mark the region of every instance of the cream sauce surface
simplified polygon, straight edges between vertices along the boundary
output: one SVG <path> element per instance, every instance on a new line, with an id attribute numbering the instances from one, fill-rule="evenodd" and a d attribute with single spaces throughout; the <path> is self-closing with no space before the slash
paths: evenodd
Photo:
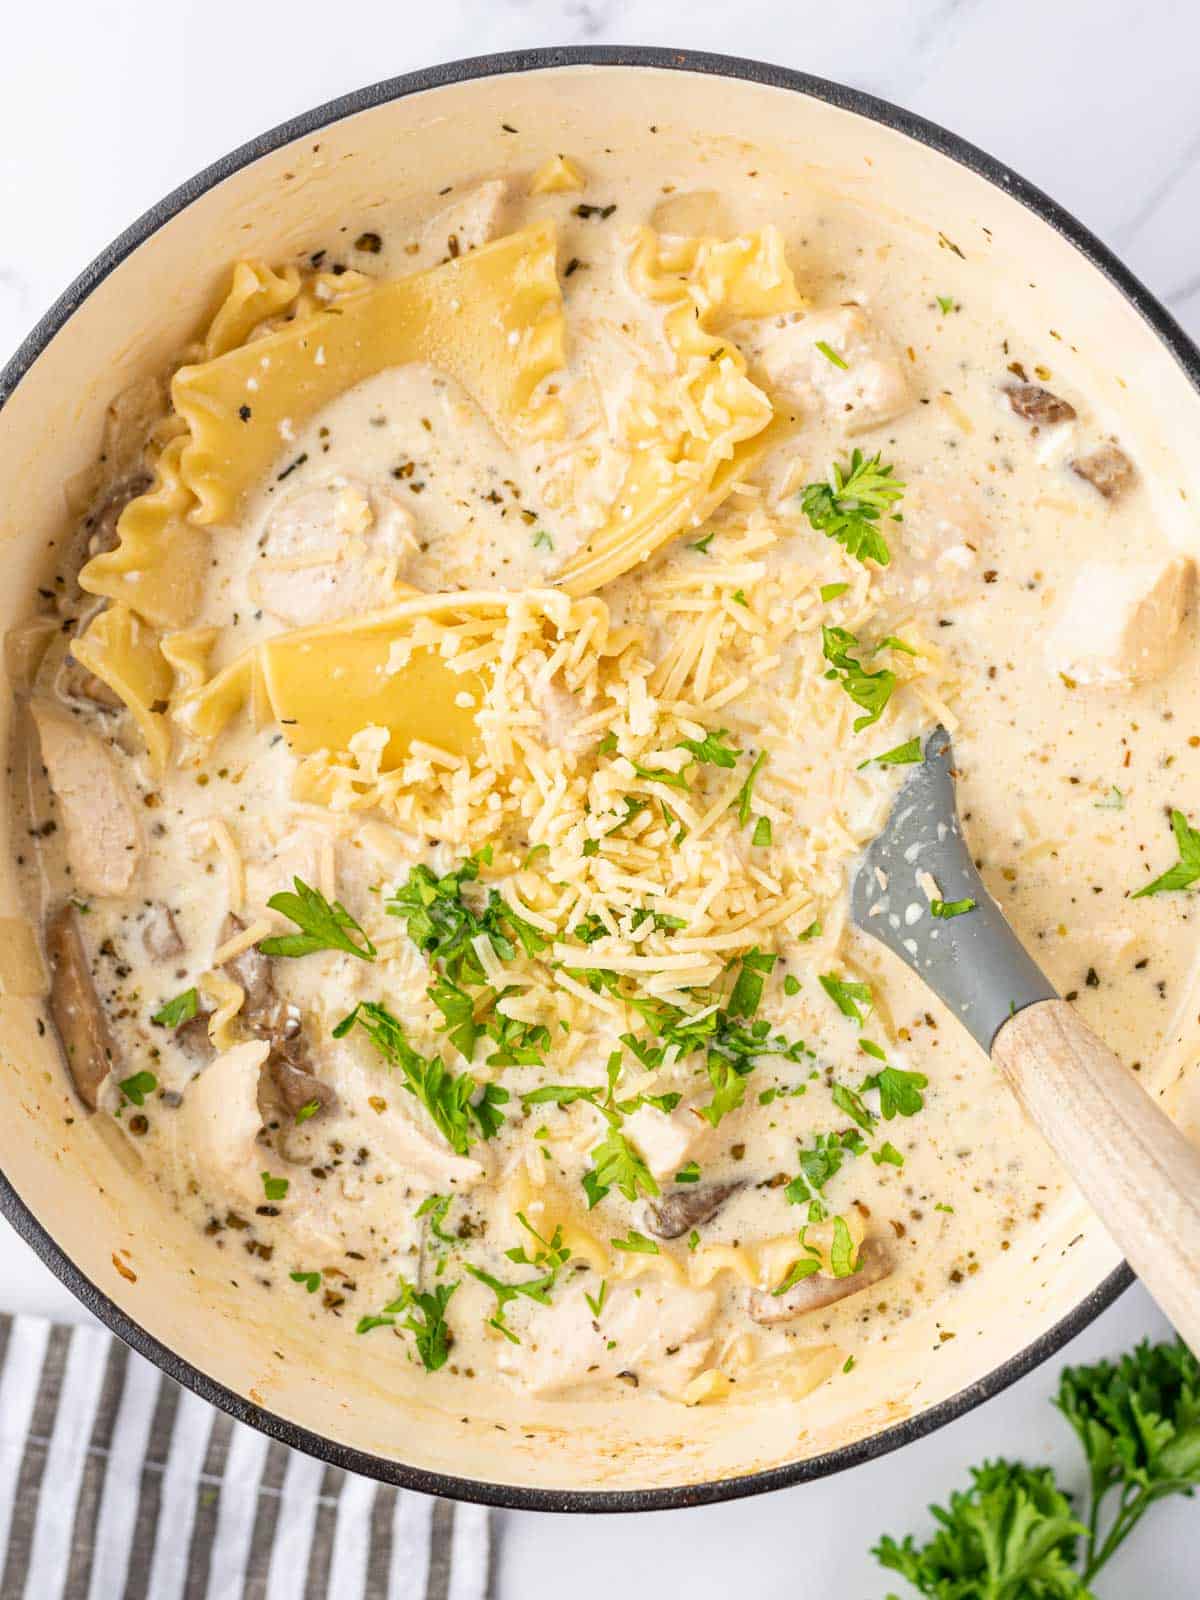
<path id="1" fill-rule="evenodd" d="M 883 823 L 906 767 L 864 763 L 952 719 L 964 826 L 987 885 L 1050 978 L 1131 1066 L 1148 1072 L 1172 1027 L 1193 950 L 1187 895 L 1129 896 L 1174 860 L 1166 810 L 1186 806 L 1200 776 L 1200 680 L 1187 565 L 1172 548 L 1172 488 L 1137 473 L 1137 433 L 1064 388 L 1074 416 L 1032 422 L 1013 408 L 1015 385 L 1057 393 L 1053 337 L 1001 324 L 949 252 L 920 252 L 900 227 L 827 200 L 784 239 L 807 310 L 727 320 L 722 329 L 789 427 L 717 511 L 601 591 L 613 629 L 637 629 L 633 668 L 571 688 L 559 664 L 528 685 L 529 738 L 580 774 L 593 810 L 553 788 L 493 808 L 483 785 L 465 822 L 448 804 L 442 829 L 405 798 L 433 781 L 438 758 L 413 755 L 367 805 L 318 758 L 299 759 L 274 721 L 238 714 L 211 743 L 178 739 L 166 773 L 153 773 L 127 713 L 98 704 L 55 640 L 33 687 L 116 765 L 132 819 L 136 873 L 114 894 L 83 888 L 69 780 L 31 741 L 29 895 L 46 912 L 71 901 L 118 1065 L 98 1088 L 98 1110 L 126 1135 L 159 1199 L 194 1218 L 198 1250 L 219 1251 L 287 1317 L 318 1319 L 391 1359 L 565 1398 L 637 1384 L 689 1402 L 720 1398 L 732 1384 L 802 1387 L 935 1302 L 944 1338 L 955 1334 L 955 1295 L 1063 1197 L 1065 1180 L 982 1055 L 922 985 L 847 924 L 846 885 L 859 851 Z M 211 540 L 211 562 L 192 626 L 213 629 L 209 673 L 277 634 L 389 607 L 413 590 L 541 593 L 605 521 L 639 445 L 648 390 L 675 373 L 662 308 L 628 274 L 633 228 L 647 223 L 730 236 L 782 220 L 770 194 L 688 196 L 689 176 L 608 171 L 597 161 L 581 190 L 530 196 L 528 174 L 514 174 L 483 234 L 554 219 L 569 342 L 558 438 L 506 442 L 465 387 L 428 364 L 393 368 L 357 384 L 281 441 L 276 468 Z M 810 522 L 801 498 L 857 449 L 890 465 L 904 492 L 878 520 L 893 559 L 860 563 Z M 465 1136 L 450 1138 L 358 1023 L 333 1031 L 362 1002 L 386 1006 L 420 1061 L 472 1079 L 505 1120 L 463 1112 Z M 377 958 L 342 950 L 213 958 L 241 929 L 279 938 L 296 928 L 267 902 L 298 880 L 346 908 Z M 825 625 L 879 648 L 898 682 L 878 721 L 863 730 L 822 646 Z M 422 946 L 402 890 L 436 880 L 474 938 L 465 968 Z M 385 280 L 442 257 L 436 218 L 415 241 L 401 226 L 346 259 Z M 737 692 L 701 695 L 666 668 L 695 620 L 720 613 L 710 668 Z M 1109 498 L 1073 467 L 1115 436 L 1137 476 Z M 467 1061 L 429 986 L 453 977 L 481 1032 Z M 707 1020 L 730 1054 L 680 1047 L 678 1027 Z M 735 752 L 731 759 L 684 761 L 681 728 Z M 201 1016 L 178 1028 L 153 1018 L 193 990 Z M 1094 636 L 1063 635 L 1071 604 L 1086 612 L 1096 584 Z M 486 921 L 490 891 L 537 920 Z M 899 1108 L 877 1078 L 883 1064 L 904 1074 Z M 55 615 L 91 617 L 68 581 Z M 740 1016 L 730 998 L 739 974 L 756 994 Z M 766 1024 L 771 1053 L 746 1043 L 754 1023 Z M 374 777 L 369 728 L 353 754 Z M 739 791 L 760 754 L 743 821 Z M 241 1008 L 221 1023 L 231 977 Z M 492 1064 L 507 1039 L 521 1060 Z"/>

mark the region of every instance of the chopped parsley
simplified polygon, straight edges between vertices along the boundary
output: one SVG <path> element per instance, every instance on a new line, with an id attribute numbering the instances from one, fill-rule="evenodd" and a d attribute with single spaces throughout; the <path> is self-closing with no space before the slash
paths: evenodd
<path id="1" fill-rule="evenodd" d="M 697 1161 L 692 1160 L 674 1174 L 674 1180 L 675 1184 L 690 1184 L 697 1183 L 701 1176 L 701 1170 Z"/>
<path id="2" fill-rule="evenodd" d="M 760 751 L 753 762 L 746 779 L 733 802 L 737 805 L 739 825 L 744 827 L 750 821 L 754 787 L 757 777 L 767 758 L 766 751 Z"/>
<path id="3" fill-rule="evenodd" d="M 458 1282 L 440 1284 L 431 1292 L 418 1292 L 414 1285 L 400 1278 L 401 1293 L 379 1313 L 361 1318 L 355 1332 L 361 1335 L 377 1327 L 394 1325 L 399 1317 L 404 1317 L 401 1325 L 413 1334 L 417 1352 L 426 1371 L 432 1372 L 441 1368 L 448 1358 L 450 1335 L 445 1315 L 449 1301 L 459 1286 Z"/>
<path id="4" fill-rule="evenodd" d="M 827 341 L 817 340 L 814 347 L 833 365 L 842 370 L 849 370 L 848 364 L 839 353 L 832 348 Z"/>
<path id="5" fill-rule="evenodd" d="M 766 847 L 771 845 L 773 841 L 771 820 L 764 816 L 759 816 L 756 820 L 751 844 L 756 847 Z"/>
<path id="6" fill-rule="evenodd" d="M 640 1194 L 655 1198 L 660 1192 L 658 1185 L 641 1155 L 617 1127 L 610 1127 L 603 1141 L 590 1152 L 594 1167 L 584 1173 L 582 1181 L 590 1211 L 615 1187 L 630 1201 L 636 1200 Z"/>
<path id="7" fill-rule="evenodd" d="M 868 1078 L 863 1085 L 863 1089 L 877 1089 L 880 1096 L 880 1106 L 883 1119 L 890 1121 L 898 1114 L 907 1117 L 915 1115 L 924 1108 L 923 1091 L 929 1084 L 925 1075 L 900 1069 L 887 1065 L 877 1073 Z"/>
<path id="8" fill-rule="evenodd" d="M 139 1107 L 144 1105 L 146 1096 L 154 1092 L 159 1085 L 155 1074 L 142 1070 L 119 1082 L 118 1086 L 126 1100 Z"/>
<path id="9" fill-rule="evenodd" d="M 866 1018 L 860 1006 L 865 1007 L 868 1015 L 872 1007 L 872 993 L 870 985 L 864 982 L 844 980 L 833 974 L 820 974 L 819 979 L 821 986 L 843 1015 L 862 1025 Z"/>
<path id="10" fill-rule="evenodd" d="M 863 715 L 855 719 L 853 728 L 856 733 L 878 721 L 889 701 L 896 686 L 896 676 L 890 669 L 882 668 L 874 672 L 868 672 L 861 662 L 848 652 L 862 649 L 855 635 L 843 628 L 822 625 L 823 653 L 830 665 L 825 674 L 827 679 L 838 681 L 852 701 L 863 710 Z"/>
<path id="11" fill-rule="evenodd" d="M 561 1228 L 557 1226 L 551 1239 L 547 1240 L 535 1230 L 522 1213 L 517 1212 L 518 1220 L 536 1243 L 532 1255 L 522 1246 L 505 1251 L 506 1258 L 517 1264 L 536 1268 L 537 1276 L 509 1283 L 473 1265 L 466 1265 L 466 1271 L 491 1290 L 496 1298 L 496 1311 L 487 1324 L 500 1332 L 512 1343 L 520 1344 L 520 1339 L 507 1322 L 507 1308 L 516 1299 L 525 1298 L 543 1305 L 549 1304 L 561 1270 L 570 1261 L 571 1251 L 563 1245 Z"/>
<path id="12" fill-rule="evenodd" d="M 615 1250 L 630 1253 L 638 1253 L 652 1255 L 657 1255 L 661 1253 L 657 1243 L 638 1231 L 630 1227 L 625 1239 L 611 1238 L 610 1243 Z"/>
<path id="13" fill-rule="evenodd" d="M 650 1029 L 652 1039 L 630 1033 L 621 1036 L 621 1041 L 649 1072 L 661 1067 L 669 1049 L 680 1059 L 700 1050 L 706 1054 L 706 1067 L 714 1092 L 711 1102 L 697 1110 L 713 1127 L 744 1102 L 745 1081 L 762 1055 L 778 1055 L 795 1062 L 812 1055 L 802 1041 L 790 1041 L 781 1035 L 772 1036 L 766 1020 L 753 1021 L 762 999 L 766 979 L 778 958 L 753 948 L 742 957 L 738 975 L 724 1005 L 711 1005 L 694 1014 L 670 1002 L 648 997 L 631 997 L 629 1003 Z"/>
<path id="14" fill-rule="evenodd" d="M 883 464 L 879 453 L 868 459 L 856 448 L 845 468 L 835 462 L 831 465 L 828 481 L 809 484 L 802 493 L 801 508 L 814 529 L 837 541 L 850 556 L 864 563 L 870 559 L 882 567 L 890 563 L 890 550 L 877 525 L 881 516 L 902 498 L 905 485 L 893 477 L 893 466 Z"/>
<path id="15" fill-rule="evenodd" d="M 679 741 L 677 747 L 690 752 L 696 762 L 714 765 L 720 768 L 731 769 L 736 766 L 737 759 L 741 752 L 739 748 L 725 742 L 728 736 L 728 730 L 723 728 L 707 733 L 702 740 L 692 740 L 686 739 Z"/>
<path id="16" fill-rule="evenodd" d="M 286 1177 L 277 1177 L 264 1170 L 260 1175 L 266 1200 L 273 1203 L 285 1199 L 290 1186 L 289 1181 Z"/>
<path id="17" fill-rule="evenodd" d="M 456 1154 L 465 1155 L 472 1140 L 472 1123 L 484 1139 L 493 1138 L 505 1119 L 499 1108 L 509 1100 L 508 1091 L 495 1084 L 487 1084 L 479 1098 L 474 1100 L 478 1086 L 470 1073 L 453 1074 L 439 1057 L 425 1058 L 409 1044 L 399 1021 L 380 1002 L 361 1002 L 332 1030 L 335 1038 L 346 1036 L 356 1024 L 363 1029 L 390 1066 L 401 1070 L 405 1088 L 419 1100 Z"/>
<path id="18" fill-rule="evenodd" d="M 322 1281 L 322 1275 L 320 1271 L 307 1271 L 300 1270 L 291 1272 L 289 1276 L 292 1281 L 303 1285 L 310 1295 L 318 1291 Z"/>
<path id="19" fill-rule="evenodd" d="M 299 933 L 265 938 L 257 947 L 267 956 L 298 957 L 322 950 L 340 950 L 367 961 L 374 961 L 378 952 L 362 928 L 339 901 L 330 902 L 319 892 L 306 884 L 298 876 L 293 879 L 294 891 L 280 891 L 267 901 L 268 908 L 281 912 L 297 925 Z"/>
<path id="20" fill-rule="evenodd" d="M 829 1257 L 832 1274 L 836 1278 L 844 1278 L 852 1275 L 858 1269 L 859 1261 L 848 1226 L 844 1218 L 840 1215 L 833 1218 L 833 1238 L 830 1247 Z"/>
<path id="21" fill-rule="evenodd" d="M 897 1168 L 902 1168 L 904 1164 L 904 1158 L 900 1151 L 889 1141 L 885 1141 L 877 1150 L 871 1152 L 871 1158 L 875 1165 L 889 1164 Z"/>
<path id="22" fill-rule="evenodd" d="M 972 898 L 968 897 L 949 902 L 935 898 L 930 903 L 930 913 L 936 919 L 948 920 L 968 913 L 976 909 L 977 902 Z"/>
<path id="23" fill-rule="evenodd" d="M 320 1103 L 316 1098 L 300 1106 L 295 1115 L 295 1123 L 299 1125 L 316 1115 L 320 1108 Z"/>
<path id="24" fill-rule="evenodd" d="M 174 1028 L 196 1017 L 198 1013 L 198 993 L 196 987 L 191 987 L 165 1003 L 151 1018 L 152 1023 L 159 1026 Z"/>
<path id="25" fill-rule="evenodd" d="M 871 765 L 883 766 L 919 763 L 923 760 L 920 737 L 915 736 L 886 752 L 869 758 L 858 764 L 857 770 L 862 770 Z"/>
<path id="26" fill-rule="evenodd" d="M 785 1187 L 785 1199 L 792 1204 L 810 1204 L 810 1220 L 817 1221 L 824 1216 L 822 1197 L 825 1186 L 837 1175 L 848 1156 L 856 1157 L 864 1153 L 866 1146 L 861 1134 L 852 1128 L 840 1133 L 816 1134 L 813 1147 L 798 1151 L 799 1174 Z"/>
<path id="27" fill-rule="evenodd" d="M 846 582 L 833 582 L 821 586 L 819 593 L 822 603 L 828 603 L 839 597 L 849 589 L 850 585 Z"/>

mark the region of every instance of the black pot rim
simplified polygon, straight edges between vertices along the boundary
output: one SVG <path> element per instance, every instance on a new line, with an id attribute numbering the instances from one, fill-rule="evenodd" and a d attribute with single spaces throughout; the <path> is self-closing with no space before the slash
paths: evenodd
<path id="1" fill-rule="evenodd" d="M 942 127 L 865 92 L 775 65 L 731 56 L 654 47 L 580 46 L 496 53 L 426 68 L 351 92 L 273 128 L 215 162 L 150 208 L 99 254 L 43 316 L 0 372 L 0 409 L 47 346 L 96 287 L 130 254 L 181 211 L 221 181 L 280 147 L 349 116 L 415 93 L 495 75 L 584 66 L 663 69 L 739 79 L 804 94 L 892 128 L 963 166 L 1012 196 L 1071 243 L 1132 304 L 1200 393 L 1200 352 L 1157 298 L 1075 217 L 1007 166 Z M 237 1420 L 331 1465 L 410 1490 L 499 1507 L 539 1512 L 639 1512 L 718 1503 L 814 1480 L 881 1457 L 942 1427 L 1002 1391 L 1052 1356 L 1107 1308 L 1134 1280 L 1128 1265 L 1121 1264 L 1059 1322 L 987 1375 L 941 1402 L 872 1436 L 823 1454 L 755 1473 L 705 1483 L 631 1490 L 567 1490 L 502 1484 L 423 1470 L 345 1446 L 293 1423 L 227 1389 L 147 1333 L 85 1275 L 44 1228 L 1 1171 L 0 1212 L 87 1309 L 131 1347 L 173 1379 Z"/>

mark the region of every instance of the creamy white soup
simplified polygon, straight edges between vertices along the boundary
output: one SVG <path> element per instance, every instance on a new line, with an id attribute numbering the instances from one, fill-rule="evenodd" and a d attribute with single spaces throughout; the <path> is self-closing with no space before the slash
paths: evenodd
<path id="1" fill-rule="evenodd" d="M 955 1299 L 1058 1200 L 1066 1182 L 977 1047 L 915 979 L 847 923 L 848 879 L 937 722 L 953 731 L 965 829 L 986 882 L 1049 977 L 1138 1072 L 1167 1037 L 1192 951 L 1184 857 L 1200 756 L 1192 565 L 1169 540 L 1178 490 L 1146 473 L 1134 425 L 1058 377 L 1058 334 L 1003 324 L 950 238 L 930 251 L 895 222 L 822 197 L 795 227 L 782 197 L 704 189 L 703 173 L 655 172 L 651 146 L 642 171 L 568 157 L 431 196 L 423 224 L 381 213 L 289 262 L 238 264 L 219 309 L 172 371 L 119 399 L 83 519 L 11 649 L 29 696 L 13 770 L 29 840 L 22 861 L 51 976 L 46 1012 L 83 1111 L 107 1122 L 146 1177 L 147 1209 L 175 1207 L 195 1222 L 196 1248 L 277 1319 L 309 1319 L 374 1362 L 412 1364 L 435 1394 L 451 1374 L 560 1400 L 643 1388 L 688 1405 L 847 1380 L 857 1353 L 934 1304 L 941 1340 L 955 1337 Z M 972 915 L 931 883 L 909 918 Z"/>

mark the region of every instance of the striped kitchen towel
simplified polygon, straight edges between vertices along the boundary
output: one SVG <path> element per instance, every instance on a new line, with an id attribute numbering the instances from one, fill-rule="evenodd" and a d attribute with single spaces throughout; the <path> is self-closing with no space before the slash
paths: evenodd
<path id="1" fill-rule="evenodd" d="M 484 1600 L 489 1592 L 489 1524 L 486 1510 L 397 1490 L 322 1464 L 239 1424 L 177 1385 L 101 1329 L 52 1324 L 37 1317 L 0 1315 L 0 1600 Z"/>

